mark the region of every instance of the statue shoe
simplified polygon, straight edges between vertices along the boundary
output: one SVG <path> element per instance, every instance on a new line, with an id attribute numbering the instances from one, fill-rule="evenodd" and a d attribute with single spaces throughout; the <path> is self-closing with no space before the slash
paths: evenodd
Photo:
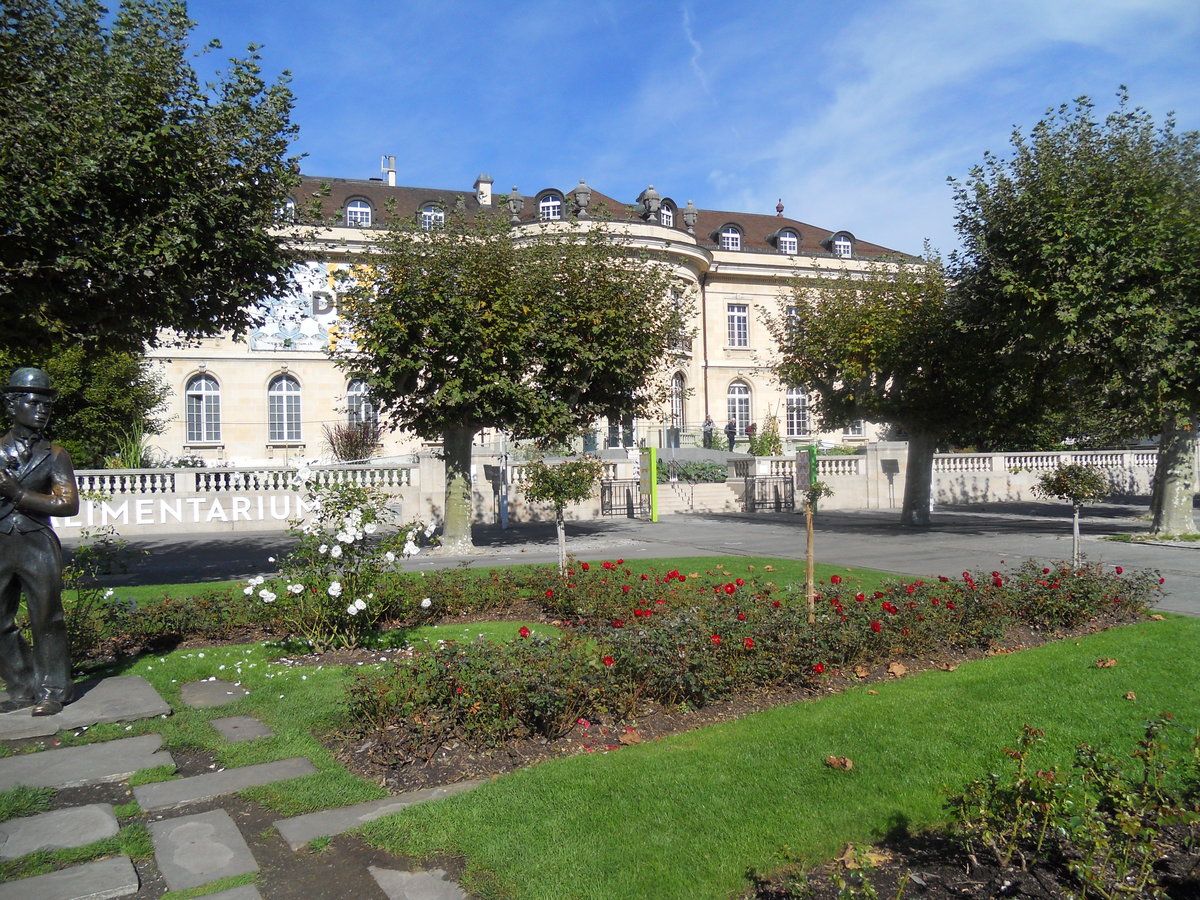
<path id="1" fill-rule="evenodd" d="M 47 716 L 59 714 L 63 709 L 63 704 L 57 700 L 49 699 L 42 699 L 32 706 L 31 713 L 32 716 Z"/>

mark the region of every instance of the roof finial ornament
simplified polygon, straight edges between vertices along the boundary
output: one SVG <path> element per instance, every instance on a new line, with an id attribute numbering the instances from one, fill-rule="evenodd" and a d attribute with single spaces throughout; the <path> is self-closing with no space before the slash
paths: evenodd
<path id="1" fill-rule="evenodd" d="M 777 216 L 782 217 L 784 210 L 784 205 L 781 198 L 777 202 L 776 210 Z"/>

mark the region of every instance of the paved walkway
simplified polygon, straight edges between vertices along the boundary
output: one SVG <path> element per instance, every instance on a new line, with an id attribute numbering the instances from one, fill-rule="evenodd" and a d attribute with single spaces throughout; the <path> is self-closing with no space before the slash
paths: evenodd
<path id="1" fill-rule="evenodd" d="M 316 773 L 309 759 L 295 758 L 140 785 L 131 791 L 148 823 L 157 871 L 169 891 L 197 889 L 223 878 L 255 876 L 255 883 L 205 896 L 227 900 L 252 900 L 272 895 L 272 875 L 264 876 L 240 826 L 220 802 L 241 790 Z M 126 781 L 139 769 L 176 765 L 171 755 L 161 749 L 162 736 L 154 734 L 69 748 L 47 749 L 0 759 L 0 790 L 22 785 L 60 789 Z M 81 847 L 116 836 L 120 827 L 112 804 L 90 803 L 0 822 L 0 859 L 16 859 L 34 852 Z M 132 859 L 120 855 L 70 867 L 55 872 L 0 884 L 0 900 L 100 900 L 104 898 L 149 896 Z M 481 782 L 466 782 L 443 788 L 426 789 L 367 803 L 274 821 L 275 837 L 294 852 L 304 851 L 312 839 L 338 835 L 407 806 L 470 790 Z M 380 896 L 393 900 L 463 900 L 467 894 L 442 870 L 410 871 L 399 859 L 394 866 L 369 865 L 366 869 Z M 92 694 L 112 696 L 113 681 L 133 700 L 123 700 L 120 712 L 108 711 L 104 721 L 128 721 L 161 715 L 170 708 L 144 679 L 127 676 L 99 682 Z M 268 727 L 247 715 L 214 719 L 211 724 L 230 742 L 263 739 L 274 734 Z M 210 708 L 232 701 L 237 695 L 226 682 L 206 681 L 184 686 L 185 705 Z M 29 711 L 0 714 L 0 740 L 13 740 L 28 733 Z M 61 715 L 43 719 L 48 726 L 78 727 L 83 715 L 72 703 L 70 724 Z M 320 897 L 345 896 L 335 884 L 322 886 Z M 286 884 L 288 897 L 305 896 Z M 372 897 L 355 886 L 353 897 Z"/>

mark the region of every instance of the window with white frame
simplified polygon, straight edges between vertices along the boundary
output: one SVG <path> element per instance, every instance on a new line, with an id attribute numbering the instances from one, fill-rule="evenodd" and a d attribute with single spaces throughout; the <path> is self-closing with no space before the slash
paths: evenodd
<path id="1" fill-rule="evenodd" d="M 560 220 L 562 217 L 562 207 L 563 203 L 561 195 L 551 193 L 542 197 L 539 202 L 539 219 L 546 221 Z"/>
<path id="2" fill-rule="evenodd" d="M 812 432 L 808 391 L 801 387 L 789 387 L 786 396 L 786 428 L 788 437 L 798 437 L 810 435 Z"/>
<path id="3" fill-rule="evenodd" d="M 347 422 L 351 425 L 375 424 L 378 420 L 378 413 L 370 397 L 369 387 L 366 381 L 359 379 L 354 379 L 349 382 L 347 390 Z"/>
<path id="4" fill-rule="evenodd" d="M 299 382 L 291 375 L 280 375 L 272 379 L 268 388 L 268 442 L 273 443 L 284 443 L 299 442 L 301 438 L 301 392 Z"/>
<path id="5" fill-rule="evenodd" d="M 346 227 L 366 228 L 372 225 L 372 207 L 367 201 L 359 199 L 350 201 L 346 207 Z"/>
<path id="6" fill-rule="evenodd" d="M 749 321 L 748 304 L 732 303 L 727 305 L 727 339 L 729 347 L 749 347 L 748 331 Z"/>
<path id="7" fill-rule="evenodd" d="M 663 203 L 660 208 L 659 213 L 660 223 L 664 226 L 669 227 L 673 227 L 674 223 L 674 209 L 667 203 Z"/>
<path id="8" fill-rule="evenodd" d="M 728 417 L 736 423 L 736 435 L 744 435 L 745 431 L 751 420 L 751 390 L 745 382 L 739 380 L 731 383 L 728 389 L 727 397 Z"/>
<path id="9" fill-rule="evenodd" d="M 735 226 L 730 225 L 723 228 L 720 234 L 720 248 L 723 250 L 741 250 L 742 232 Z"/>
<path id="10" fill-rule="evenodd" d="M 681 372 L 676 372 L 672 378 L 670 396 L 670 404 L 671 428 L 681 429 L 685 426 L 684 413 L 685 379 Z"/>
<path id="11" fill-rule="evenodd" d="M 839 235 L 834 239 L 832 244 L 834 255 L 840 258 L 851 258 L 853 254 L 853 244 L 850 238 L 844 235 Z"/>
<path id="12" fill-rule="evenodd" d="M 445 221 L 445 214 L 442 209 L 433 204 L 428 204 L 420 210 L 420 227 L 426 231 L 440 230 L 444 227 Z"/>
<path id="13" fill-rule="evenodd" d="M 221 440 L 220 400 L 220 388 L 215 378 L 207 374 L 201 374 L 190 379 L 185 390 L 186 439 L 189 444 L 198 443 L 217 442 Z"/>
<path id="14" fill-rule="evenodd" d="M 852 422 L 843 429 L 843 436 L 847 438 L 860 438 L 865 436 L 865 421 L 861 419 Z"/>
<path id="15" fill-rule="evenodd" d="M 296 204 L 293 198 L 287 198 L 281 206 L 277 210 L 276 217 L 278 221 L 286 223 L 294 222 L 296 218 Z"/>
<path id="16" fill-rule="evenodd" d="M 788 229 L 780 232 L 777 238 L 777 248 L 781 254 L 792 255 L 798 254 L 799 250 L 799 241 L 797 233 Z"/>

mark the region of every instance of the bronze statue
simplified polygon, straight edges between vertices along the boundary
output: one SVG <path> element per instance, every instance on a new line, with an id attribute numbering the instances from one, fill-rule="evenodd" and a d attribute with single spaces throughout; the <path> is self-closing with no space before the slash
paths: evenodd
<path id="1" fill-rule="evenodd" d="M 29 367 L 17 369 L 3 389 L 5 407 L 14 425 L 0 440 L 0 676 L 5 680 L 10 700 L 0 706 L 0 713 L 32 706 L 32 716 L 55 715 L 74 697 L 62 598 L 62 547 L 50 524 L 50 516 L 67 517 L 78 513 L 79 501 L 72 463 L 66 451 L 43 436 L 57 393 L 45 371 Z M 15 622 L 22 591 L 25 596 L 33 638 L 33 648 L 24 640 Z"/>

